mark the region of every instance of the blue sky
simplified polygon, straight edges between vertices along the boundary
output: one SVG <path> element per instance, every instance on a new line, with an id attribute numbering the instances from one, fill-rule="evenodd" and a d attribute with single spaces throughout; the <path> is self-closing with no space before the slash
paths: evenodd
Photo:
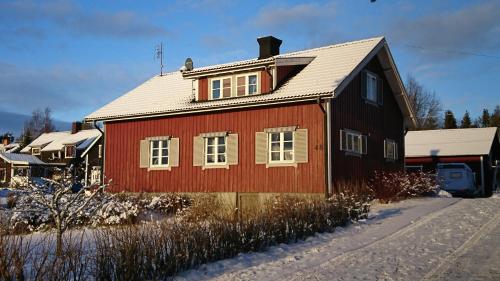
<path id="1" fill-rule="evenodd" d="M 0 1 L 0 110 L 28 114 L 36 107 L 51 106 L 56 118 L 66 121 L 78 120 L 146 80 L 159 72 L 158 62 L 154 60 L 154 46 L 162 41 L 165 46 L 165 70 L 178 70 L 188 56 L 193 58 L 195 67 L 256 57 L 258 53 L 257 36 L 273 35 L 283 40 L 282 52 L 297 50 L 381 35 L 386 36 L 403 80 L 409 72 L 428 89 L 434 91 L 442 101 L 445 109 L 452 109 L 459 118 L 468 109 L 474 117 L 485 107 L 491 109 L 500 102 L 500 91 L 496 84 L 500 76 L 500 1 L 459 1 L 455 0 L 403 1 L 377 0 L 374 4 L 367 0 L 343 1 L 231 1 L 227 0 L 145 1 L 60 1 Z"/>

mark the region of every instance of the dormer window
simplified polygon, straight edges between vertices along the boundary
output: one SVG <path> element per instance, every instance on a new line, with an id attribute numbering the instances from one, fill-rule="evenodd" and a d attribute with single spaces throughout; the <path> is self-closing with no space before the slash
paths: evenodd
<path id="1" fill-rule="evenodd" d="M 210 99 L 215 100 L 223 98 L 238 97 L 249 95 L 259 94 L 259 73 L 255 73 L 243 74 L 237 74 L 232 76 L 218 77 L 210 79 L 210 89 L 209 91 L 210 95 Z"/>
<path id="2" fill-rule="evenodd" d="M 32 155 L 40 155 L 41 153 L 40 152 L 40 148 L 32 148 Z"/>
<path id="3" fill-rule="evenodd" d="M 74 145 L 69 145 L 65 146 L 65 158 L 76 158 L 76 146 Z"/>

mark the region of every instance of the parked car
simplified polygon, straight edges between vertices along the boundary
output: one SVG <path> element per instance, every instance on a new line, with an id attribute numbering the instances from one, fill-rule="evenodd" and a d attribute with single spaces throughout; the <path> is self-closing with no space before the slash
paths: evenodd
<path id="1" fill-rule="evenodd" d="M 475 182 L 475 176 L 471 168 L 467 164 L 463 163 L 448 163 L 444 164 L 438 164 L 437 171 L 438 182 L 439 182 L 441 189 L 445 190 L 455 196 L 472 196 L 477 195 L 478 191 Z"/>

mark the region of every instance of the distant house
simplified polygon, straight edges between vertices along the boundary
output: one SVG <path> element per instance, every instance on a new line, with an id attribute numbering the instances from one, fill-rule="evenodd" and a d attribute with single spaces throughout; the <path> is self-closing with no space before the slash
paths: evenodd
<path id="1" fill-rule="evenodd" d="M 18 179 L 26 179 L 31 176 L 43 176 L 45 172 L 45 168 L 46 164 L 35 156 L 15 153 L 0 153 L 0 187 L 10 186 L 13 180 Z"/>
<path id="2" fill-rule="evenodd" d="M 405 128 L 414 126 L 413 114 L 404 88 L 385 39 L 380 37 L 284 54 L 278 53 L 282 41 L 270 36 L 257 39 L 260 46 L 259 58 L 205 67 L 193 68 L 189 61 L 181 71 L 156 76 L 86 117 L 87 122 L 103 121 L 105 129 L 105 178 L 114 181 L 111 190 L 138 192 L 213 192 L 230 196 L 235 201 L 245 205 L 243 197 L 255 199 L 273 193 L 332 194 L 336 181 L 367 179 L 376 170 L 403 170 Z"/>
<path id="3" fill-rule="evenodd" d="M 18 151 L 20 149 L 21 145 L 18 143 L 13 142 L 13 137 L 9 136 L 5 136 L 1 139 L 0 148 L 0 153 L 14 153 Z"/>
<path id="4" fill-rule="evenodd" d="M 76 121 L 72 126 L 72 131 L 44 133 L 20 151 L 21 153 L 30 154 L 37 157 L 49 166 L 63 168 L 74 167 L 73 174 L 87 185 L 101 182 L 102 178 L 102 174 L 101 170 L 102 164 L 102 150 L 103 140 L 101 132 L 97 129 L 82 129 L 82 124 Z M 59 173 L 53 172 L 57 169 L 53 169 L 49 172 L 49 176 L 56 175 Z"/>
<path id="5" fill-rule="evenodd" d="M 490 127 L 488 128 L 450 129 L 442 130 L 411 131 L 407 133 L 405 138 L 406 146 L 405 155 L 406 157 L 405 162 L 407 170 L 412 170 L 435 171 L 438 163 L 465 163 L 476 173 L 476 182 L 484 188 L 486 195 L 490 195 L 495 184 L 497 183 L 500 176 L 500 149 L 499 132 L 497 127 Z"/>

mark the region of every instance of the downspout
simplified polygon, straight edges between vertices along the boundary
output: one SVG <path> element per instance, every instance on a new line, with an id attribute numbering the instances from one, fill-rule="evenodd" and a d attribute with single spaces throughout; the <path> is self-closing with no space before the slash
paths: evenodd
<path id="1" fill-rule="evenodd" d="M 325 100 L 326 106 L 326 111 L 322 104 L 321 98 L 318 98 L 317 101 L 318 105 L 323 113 L 324 120 L 323 121 L 324 127 L 323 132 L 324 130 L 324 143 L 327 144 L 323 146 L 324 152 L 325 166 L 326 170 L 325 177 L 325 187 L 326 185 L 325 196 L 327 197 L 332 194 L 333 190 L 332 191 L 331 178 L 332 173 L 331 160 L 331 135 L 330 104 L 330 100 Z"/>
<path id="2" fill-rule="evenodd" d="M 481 173 L 481 184 L 482 192 L 482 196 L 484 196 L 485 192 L 485 184 L 484 180 L 485 182 L 484 173 L 484 167 L 483 156 L 480 156 L 480 159 L 481 163 L 480 161 Z"/>
<path id="3" fill-rule="evenodd" d="M 105 156 L 106 156 L 105 151 L 105 143 L 106 141 L 104 132 L 97 126 L 97 120 L 94 120 L 93 123 L 94 127 L 101 133 L 103 139 L 102 154 L 102 158 L 97 160 L 101 168 L 100 183 L 102 186 L 104 183 L 104 174 L 105 168 L 104 170 Z"/>
<path id="4" fill-rule="evenodd" d="M 90 185 L 87 183 L 89 183 L 88 178 L 88 152 L 85 157 L 85 186 L 86 186 Z"/>

